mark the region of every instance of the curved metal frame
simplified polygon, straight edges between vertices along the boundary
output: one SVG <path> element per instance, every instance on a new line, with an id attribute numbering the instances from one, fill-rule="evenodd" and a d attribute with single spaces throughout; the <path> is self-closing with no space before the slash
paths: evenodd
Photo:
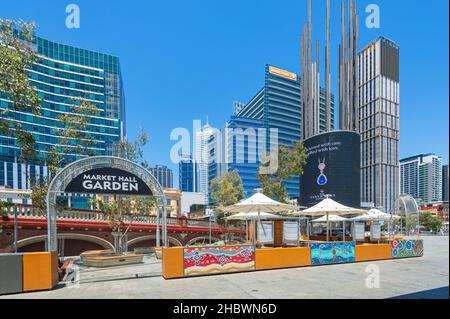
<path id="1" fill-rule="evenodd" d="M 65 189 L 72 179 L 83 173 L 92 169 L 106 167 L 121 169 L 137 176 L 145 182 L 152 192 L 157 201 L 157 227 L 156 231 L 157 247 L 159 247 L 161 240 L 160 229 L 161 223 L 160 214 L 161 210 L 163 211 L 162 226 L 162 235 L 163 245 L 167 248 L 167 224 L 166 219 L 167 215 L 166 206 L 166 197 L 161 186 L 157 180 L 148 170 L 137 164 L 126 159 L 109 156 L 95 156 L 82 159 L 74 162 L 68 165 L 58 172 L 50 183 L 47 195 L 47 209 L 48 231 L 48 251 L 52 252 L 57 250 L 57 227 L 56 222 L 57 218 L 56 203 L 57 198 Z"/>
<path id="2" fill-rule="evenodd" d="M 420 238 L 420 212 L 419 207 L 416 200 L 411 196 L 409 195 L 400 195 L 397 200 L 397 206 L 400 211 L 401 202 L 403 204 L 405 212 L 405 219 L 407 218 L 408 214 L 412 213 L 416 213 L 417 215 L 417 233 L 417 237 Z M 409 212 L 405 198 L 411 201 L 414 206 L 415 210 L 416 211 Z M 408 226 L 406 220 L 405 221 L 405 233 L 408 237 L 409 233 Z"/>

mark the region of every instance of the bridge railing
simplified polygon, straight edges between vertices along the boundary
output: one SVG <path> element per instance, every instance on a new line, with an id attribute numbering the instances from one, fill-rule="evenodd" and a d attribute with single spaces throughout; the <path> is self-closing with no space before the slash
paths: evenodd
<path id="1" fill-rule="evenodd" d="M 86 210 L 70 208 L 65 208 L 57 211 L 57 218 L 62 220 L 85 221 L 108 221 L 108 215 L 96 210 Z M 16 211 L 19 218 L 21 217 L 43 219 L 47 218 L 46 213 L 39 210 L 30 205 L 16 204 L 9 208 L 9 217 L 13 219 Z M 216 223 L 201 219 L 191 219 L 183 217 L 167 217 L 167 225 L 190 227 L 205 227 L 220 228 L 220 226 Z M 153 224 L 157 223 L 157 215 L 137 215 L 129 215 L 123 216 L 124 223 L 132 223 Z M 226 226 L 229 229 L 241 229 L 243 228 L 230 224 Z"/>

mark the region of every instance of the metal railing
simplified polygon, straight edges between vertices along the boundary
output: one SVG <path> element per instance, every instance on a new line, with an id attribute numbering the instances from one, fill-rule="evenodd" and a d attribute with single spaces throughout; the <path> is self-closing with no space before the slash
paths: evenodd
<path id="1" fill-rule="evenodd" d="M 108 222 L 108 215 L 96 210 L 88 210 L 69 208 L 64 208 L 57 211 L 57 218 L 60 220 L 85 221 L 95 221 Z M 19 204 L 15 204 L 9 208 L 8 214 L 10 218 L 14 218 L 15 212 L 16 210 L 18 219 L 22 217 L 27 218 L 46 219 L 47 217 L 46 213 L 39 210 L 30 205 Z M 207 220 L 197 219 L 190 219 L 183 217 L 167 217 L 167 224 L 169 225 L 189 227 L 198 227 L 209 228 L 211 223 Z M 133 214 L 123 216 L 122 218 L 125 223 L 156 224 L 157 222 L 157 215 L 151 215 Z M 228 224 L 227 229 L 234 229 L 238 230 L 243 228 Z M 211 228 L 222 228 L 217 223 L 213 222 L 211 224 Z"/>

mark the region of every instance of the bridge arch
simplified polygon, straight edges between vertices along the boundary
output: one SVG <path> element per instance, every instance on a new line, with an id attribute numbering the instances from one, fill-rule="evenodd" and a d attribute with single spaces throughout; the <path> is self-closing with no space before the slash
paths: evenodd
<path id="1" fill-rule="evenodd" d="M 105 249 L 110 250 L 110 249 L 114 250 L 114 246 L 108 241 L 102 238 L 95 236 L 85 234 L 73 233 L 68 234 L 64 233 L 57 234 L 57 239 L 69 239 L 80 240 L 89 242 L 97 244 Z M 18 241 L 17 244 L 17 248 L 19 249 L 29 245 L 44 241 L 44 242 L 48 239 L 48 235 L 40 235 L 26 238 Z"/>
<path id="2" fill-rule="evenodd" d="M 162 187 L 157 180 L 148 170 L 137 164 L 126 159 L 109 156 L 95 156 L 93 157 L 83 158 L 68 165 L 58 172 L 50 183 L 47 195 L 48 245 L 48 251 L 57 251 L 57 214 L 56 209 L 57 201 L 57 197 L 68 192 L 67 188 L 71 183 L 87 172 L 93 172 L 94 170 L 109 169 L 125 172 L 132 175 L 135 179 L 147 186 L 148 194 L 144 195 L 154 196 L 157 202 L 158 209 L 157 220 L 157 247 L 160 243 L 160 236 L 159 232 L 160 218 L 159 212 L 162 211 L 162 238 L 164 246 L 167 246 L 166 199 Z M 120 193 L 111 190 L 105 186 L 104 188 L 109 190 L 105 191 L 105 195 L 112 194 L 129 194 L 124 191 L 130 191 L 132 190 L 123 188 Z M 83 193 L 95 193 L 91 187 L 91 191 L 83 191 Z"/>
<path id="3" fill-rule="evenodd" d="M 197 242 L 200 241 L 207 243 L 209 243 L 209 236 L 200 236 L 198 237 L 192 238 L 191 241 L 190 239 L 186 245 L 187 246 L 192 245 Z M 221 239 L 216 237 L 213 237 L 211 238 L 213 243 L 220 241 L 221 241 Z"/>
<path id="4" fill-rule="evenodd" d="M 129 247 L 132 245 L 136 244 L 136 243 L 148 240 L 152 240 L 156 239 L 156 235 L 146 235 L 135 238 L 134 238 L 128 241 L 128 245 Z M 169 236 L 167 238 L 168 242 L 172 244 L 174 246 L 183 246 L 183 244 L 177 239 L 173 237 Z"/>

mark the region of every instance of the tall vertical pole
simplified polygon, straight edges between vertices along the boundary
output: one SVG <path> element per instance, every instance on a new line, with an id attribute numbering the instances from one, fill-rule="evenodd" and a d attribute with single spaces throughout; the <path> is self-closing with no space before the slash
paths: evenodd
<path id="1" fill-rule="evenodd" d="M 156 231 L 156 247 L 160 247 L 160 217 L 161 209 L 159 206 L 157 209 L 157 214 Z"/>
<path id="2" fill-rule="evenodd" d="M 327 0 L 326 5 L 326 62 L 325 60 L 326 68 L 325 74 L 326 104 L 326 130 L 327 132 L 332 130 L 331 123 L 331 97 L 330 90 L 331 92 L 330 73 L 330 0 Z"/>
<path id="3" fill-rule="evenodd" d="M 17 206 L 15 205 L 13 206 L 14 218 L 14 252 L 17 253 L 18 234 L 18 217 Z"/>
<path id="4" fill-rule="evenodd" d="M 355 131 L 360 132 L 359 125 L 359 61 L 358 46 L 359 28 L 359 24 L 357 12 L 357 6 L 356 1 L 353 6 L 354 16 L 353 21 L 354 19 L 354 41 L 353 39 L 354 59 L 353 57 L 354 62 L 353 66 L 354 72 L 354 90 L 353 94 L 354 108 L 355 123 L 354 127 Z"/>

